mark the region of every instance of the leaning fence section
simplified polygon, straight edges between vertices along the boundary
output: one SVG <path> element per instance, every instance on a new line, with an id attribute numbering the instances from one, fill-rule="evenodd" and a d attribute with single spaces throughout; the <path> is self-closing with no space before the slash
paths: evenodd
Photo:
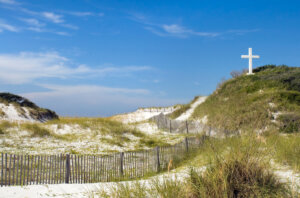
<path id="1" fill-rule="evenodd" d="M 70 154 L 48 155 L 20 155 L 1 153 L 0 158 L 0 186 L 30 185 L 43 184 L 76 183 L 87 183 L 102 182 L 119 181 L 123 179 L 132 179 L 141 177 L 158 172 L 167 168 L 170 161 L 178 162 L 185 158 L 188 153 L 198 148 L 202 145 L 205 136 L 201 137 L 194 137 L 186 138 L 180 143 L 170 146 L 157 147 L 153 149 L 140 151 L 124 152 L 107 155 L 76 155 Z"/>

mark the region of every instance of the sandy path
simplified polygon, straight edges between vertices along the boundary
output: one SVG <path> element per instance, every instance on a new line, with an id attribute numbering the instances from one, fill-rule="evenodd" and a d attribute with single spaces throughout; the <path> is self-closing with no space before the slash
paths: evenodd
<path id="1" fill-rule="evenodd" d="M 293 191 L 300 193 L 300 173 L 296 173 L 287 166 L 283 166 L 278 164 L 273 164 L 274 168 L 275 166 L 274 174 L 279 178 L 280 182 L 285 183 L 287 183 L 291 187 Z"/>
<path id="2" fill-rule="evenodd" d="M 199 97 L 195 102 L 191 104 L 191 108 L 189 109 L 177 118 L 175 119 L 178 120 L 183 121 L 188 119 L 192 114 L 197 106 L 204 102 L 205 101 L 207 97 L 205 96 L 201 97 Z"/>
<path id="3" fill-rule="evenodd" d="M 54 198 L 77 198 L 94 197 L 98 197 L 97 193 L 104 191 L 108 193 L 111 191 L 112 187 L 115 187 L 119 184 L 128 184 L 130 185 L 137 181 L 144 185 L 148 187 L 153 179 L 157 179 L 162 182 L 165 179 L 172 179 L 176 180 L 181 181 L 188 177 L 188 168 L 174 169 L 170 174 L 166 173 L 161 174 L 150 178 L 149 179 L 132 181 L 116 182 L 91 183 L 89 184 L 63 184 L 41 185 L 36 185 L 20 187 L 21 186 L 5 187 L 0 187 L 0 198 Z M 276 167 L 274 171 L 275 175 L 279 178 L 281 182 L 287 183 L 291 186 L 294 191 L 298 191 L 300 194 L 300 174 L 295 173 L 287 167 L 282 166 L 272 163 Z M 198 171 L 205 171 L 205 166 L 198 169 L 197 167 Z"/>
<path id="4" fill-rule="evenodd" d="M 0 198 L 54 198 L 52 197 L 59 198 L 78 198 L 93 197 L 97 197 L 97 195 L 91 196 L 95 194 L 103 191 L 103 190 L 109 193 L 112 187 L 117 185 L 118 183 L 129 184 L 129 185 L 137 181 L 126 181 L 122 182 L 105 182 L 101 183 L 79 184 L 62 184 L 40 185 L 25 186 L 23 187 L 19 186 L 7 187 L 0 187 Z M 158 175 L 148 179 L 142 180 L 137 180 L 146 186 L 150 186 L 150 182 L 155 178 L 161 181 L 165 179 L 175 179 L 181 181 L 189 175 L 187 169 L 182 169 L 176 173 L 174 169 L 170 174 L 166 173 Z"/>

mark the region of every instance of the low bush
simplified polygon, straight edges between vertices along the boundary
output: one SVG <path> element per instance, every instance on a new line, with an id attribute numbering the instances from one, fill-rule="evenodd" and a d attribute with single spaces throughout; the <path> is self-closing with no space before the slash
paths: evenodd
<path id="1" fill-rule="evenodd" d="M 280 131 L 285 133 L 289 133 L 300 132 L 300 115 L 299 115 L 295 113 L 291 113 L 287 114 L 284 114 L 279 117 L 279 119 L 281 122 Z"/>

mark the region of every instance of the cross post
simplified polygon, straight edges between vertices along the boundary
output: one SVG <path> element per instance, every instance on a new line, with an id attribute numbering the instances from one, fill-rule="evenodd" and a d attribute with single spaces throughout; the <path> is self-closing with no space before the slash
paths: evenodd
<path id="1" fill-rule="evenodd" d="M 261 57 L 257 55 L 252 55 L 252 48 L 249 48 L 248 55 L 241 55 L 241 58 L 248 58 L 249 60 L 249 70 L 248 75 L 254 74 L 253 73 L 252 60 L 253 58 L 257 58 L 257 59 Z"/>

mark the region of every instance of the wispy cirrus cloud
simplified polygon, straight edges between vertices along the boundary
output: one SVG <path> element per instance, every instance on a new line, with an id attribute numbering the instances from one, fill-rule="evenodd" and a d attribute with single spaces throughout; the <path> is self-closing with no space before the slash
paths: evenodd
<path id="1" fill-rule="evenodd" d="M 249 33 L 257 32 L 261 30 L 259 29 L 238 29 L 234 30 L 228 30 L 227 33 L 230 33 L 238 35 L 243 35 Z"/>
<path id="2" fill-rule="evenodd" d="M 168 24 L 154 23 L 145 16 L 146 15 L 134 13 L 129 18 L 134 21 L 142 24 L 144 28 L 145 29 L 151 32 L 156 35 L 163 37 L 169 37 L 186 38 L 191 36 L 208 37 L 214 37 L 223 36 L 227 34 L 242 35 L 249 33 L 260 31 L 259 29 L 235 29 L 217 32 L 197 31 L 190 28 L 185 27 L 179 24 L 174 23 L 172 24 Z"/>
<path id="3" fill-rule="evenodd" d="M 0 3 L 12 5 L 17 4 L 17 2 L 13 0 L 0 0 Z"/>
<path id="4" fill-rule="evenodd" d="M 191 29 L 189 29 L 177 24 L 174 24 L 168 25 L 165 24 L 161 26 L 161 29 L 165 32 L 162 32 L 168 35 L 177 37 L 181 37 L 185 38 L 191 35 L 206 37 L 214 37 L 219 35 L 219 33 L 209 32 L 198 32 Z"/>
<path id="5" fill-rule="evenodd" d="M 54 23 L 62 23 L 64 22 L 63 17 L 62 15 L 59 15 L 52 12 L 42 12 L 41 15 L 42 16 L 50 21 Z"/>
<path id="6" fill-rule="evenodd" d="M 29 52 L 22 52 L 17 54 L 0 54 L 0 81 L 4 83 L 11 84 L 18 84 L 34 82 L 36 80 L 46 78 L 66 79 L 79 78 L 90 78 L 94 77 L 117 76 L 125 76 L 129 75 L 134 72 L 138 72 L 142 71 L 151 70 L 152 68 L 148 66 L 131 66 L 119 67 L 111 65 L 105 66 L 95 67 L 91 67 L 83 64 L 77 65 L 72 64 L 72 61 L 56 52 L 35 53 Z"/>
<path id="7" fill-rule="evenodd" d="M 186 38 L 190 36 L 213 37 L 215 37 L 220 35 L 220 33 L 212 32 L 200 32 L 189 29 L 178 24 L 172 24 L 168 25 L 166 24 L 162 24 L 164 25 L 149 26 L 143 27 L 147 30 L 159 36 L 165 37 L 169 36 L 181 38 Z"/>
<path id="8" fill-rule="evenodd" d="M 100 12 L 101 13 L 88 12 L 72 11 L 62 11 L 62 12 L 73 16 L 82 17 L 93 16 L 97 16 L 101 17 L 104 16 L 104 13 Z"/>
<path id="9" fill-rule="evenodd" d="M 38 19 L 32 18 L 20 18 L 21 21 L 23 21 L 28 24 L 28 25 L 37 27 L 41 27 L 45 26 L 45 23 L 40 22 Z"/>
<path id="10" fill-rule="evenodd" d="M 14 32 L 18 32 L 21 30 L 15 26 L 9 24 L 2 20 L 0 20 L 0 32 L 7 31 Z"/>
<path id="11" fill-rule="evenodd" d="M 218 36 L 219 34 L 220 33 L 212 32 L 203 32 L 192 30 L 194 29 L 187 28 L 181 25 L 177 24 L 161 24 L 150 22 L 149 21 L 146 16 L 145 16 L 141 14 L 136 14 L 136 13 L 129 17 L 132 20 L 142 24 L 146 30 L 147 30 L 159 36 L 166 37 L 170 36 L 175 37 L 182 38 L 186 38 L 190 36 L 212 37 Z"/>

